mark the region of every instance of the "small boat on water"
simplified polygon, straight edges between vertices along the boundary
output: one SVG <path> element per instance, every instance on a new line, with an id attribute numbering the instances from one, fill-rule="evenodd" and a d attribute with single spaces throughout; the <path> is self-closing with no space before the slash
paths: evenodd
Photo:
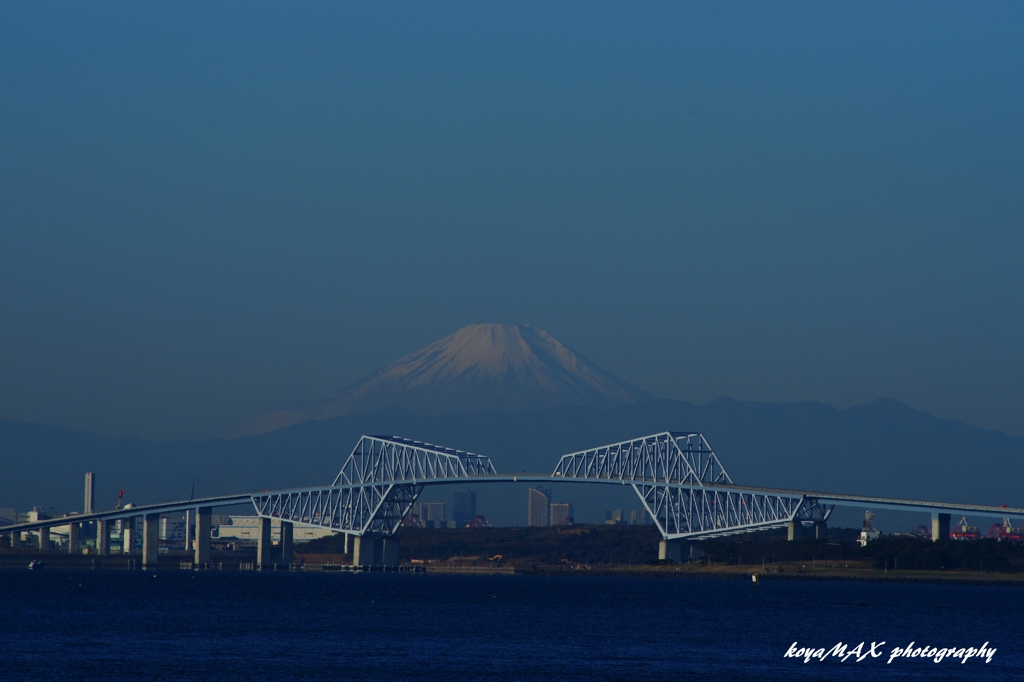
<path id="1" fill-rule="evenodd" d="M 29 570 L 37 570 L 43 568 L 44 564 L 43 562 L 37 560 L 33 560 L 29 562 L 28 567 Z"/>

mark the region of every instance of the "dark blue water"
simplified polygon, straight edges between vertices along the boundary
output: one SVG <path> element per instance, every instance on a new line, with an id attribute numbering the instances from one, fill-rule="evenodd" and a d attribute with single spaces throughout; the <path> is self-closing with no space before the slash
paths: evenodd
<path id="1" fill-rule="evenodd" d="M 756 680 L 793 679 L 822 680 L 997 680 L 1024 679 L 1024 658 L 1020 650 L 1024 588 L 1009 586 L 902 584 L 767 580 L 756 590 L 748 581 L 724 580 L 501 576 L 488 577 L 385 574 L 62 572 L 0 572 L 0 680 L 291 680 L 362 679 L 383 680 Z M 998 649 L 991 663 L 902 659 L 886 665 L 887 658 L 806 664 L 782 657 L 794 640 L 817 647 L 886 640 L 884 651 L 913 642 L 942 647 L 976 647 L 987 641 Z"/>

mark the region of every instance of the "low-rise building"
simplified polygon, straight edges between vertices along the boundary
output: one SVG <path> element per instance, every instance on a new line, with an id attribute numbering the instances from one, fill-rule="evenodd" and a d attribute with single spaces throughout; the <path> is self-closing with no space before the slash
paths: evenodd
<path id="1" fill-rule="evenodd" d="M 223 522 L 213 527 L 213 538 L 221 540 L 230 540 L 237 541 L 240 546 L 257 545 L 259 536 L 259 525 L 260 517 L 252 516 L 229 516 L 219 518 Z M 293 542 L 297 543 L 306 542 L 334 534 L 330 529 L 293 524 Z M 281 523 L 279 519 L 272 519 L 271 526 L 271 542 L 279 542 Z"/>

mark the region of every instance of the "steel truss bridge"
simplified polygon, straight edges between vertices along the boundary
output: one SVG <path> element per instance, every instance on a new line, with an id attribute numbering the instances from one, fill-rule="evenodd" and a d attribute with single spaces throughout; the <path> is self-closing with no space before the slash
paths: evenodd
<path id="1" fill-rule="evenodd" d="M 836 505 L 931 512 L 934 525 L 944 517 L 947 538 L 950 512 L 997 516 L 1024 515 L 1024 509 L 895 499 L 753 487 L 735 485 L 701 432 L 665 432 L 563 455 L 551 474 L 500 474 L 487 456 L 398 437 L 362 436 L 331 485 L 216 497 L 70 516 L 0 528 L 0 533 L 18 532 L 97 520 L 108 521 L 139 516 L 251 503 L 259 517 L 332 530 L 356 536 L 393 537 L 426 486 L 459 483 L 590 483 L 631 486 L 666 541 L 707 539 L 755 531 L 827 522 Z"/>
<path id="2" fill-rule="evenodd" d="M 363 436 L 331 486 L 253 494 L 252 499 L 258 515 L 358 535 L 391 536 L 397 531 L 426 485 L 460 483 L 560 483 L 583 482 L 631 486 L 666 540 L 708 538 L 766 528 L 784 527 L 794 520 L 805 522 L 826 521 L 833 508 L 803 494 L 736 487 L 701 433 L 666 432 L 562 456 L 551 475 L 498 474 L 489 457 L 396 437 Z"/>

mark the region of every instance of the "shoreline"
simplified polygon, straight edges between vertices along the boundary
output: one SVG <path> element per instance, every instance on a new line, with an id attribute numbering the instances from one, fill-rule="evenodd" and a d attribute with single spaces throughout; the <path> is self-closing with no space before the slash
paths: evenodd
<path id="1" fill-rule="evenodd" d="M 620 566 L 616 565 L 566 566 L 504 562 L 498 565 L 476 565 L 447 562 L 427 562 L 416 564 L 405 564 L 393 572 L 413 573 L 409 569 L 419 567 L 418 574 L 449 575 L 523 575 L 561 577 L 688 578 L 714 580 L 743 580 L 753 582 L 751 576 L 756 574 L 760 583 L 776 580 L 835 580 L 851 582 L 880 582 L 1024 586 L 1024 572 L 1004 573 L 955 570 L 901 570 L 879 571 L 865 564 L 858 565 L 810 567 L 805 564 L 779 563 L 773 571 L 770 566 L 744 565 L 708 565 L 698 564 Z M 86 570 L 114 571 L 139 570 L 140 556 L 126 556 L 64 555 L 19 553 L 0 557 L 0 573 L 28 570 L 28 562 L 34 559 L 44 562 L 46 571 Z M 268 572 L 328 572 L 349 573 L 353 570 L 344 570 L 351 561 L 344 555 L 314 555 L 307 558 L 297 554 L 297 561 L 292 567 L 278 566 Z M 220 572 L 254 571 L 249 557 L 215 557 L 216 567 L 205 569 Z M 159 570 L 163 572 L 193 571 L 191 563 L 177 556 L 161 555 Z"/>
<path id="2" fill-rule="evenodd" d="M 865 567 L 784 568 L 781 572 L 750 565 L 686 568 L 685 564 L 681 566 L 645 566 L 640 568 L 594 567 L 587 569 L 563 569 L 541 566 L 516 570 L 517 574 L 583 576 L 611 576 L 634 577 L 684 578 L 731 580 L 745 580 L 753 582 L 751 576 L 756 574 L 760 583 L 775 580 L 837 580 L 853 582 L 883 582 L 957 584 L 982 584 L 1024 586 L 1024 573 L 983 573 L 964 571 L 895 570 L 884 572 Z"/>

